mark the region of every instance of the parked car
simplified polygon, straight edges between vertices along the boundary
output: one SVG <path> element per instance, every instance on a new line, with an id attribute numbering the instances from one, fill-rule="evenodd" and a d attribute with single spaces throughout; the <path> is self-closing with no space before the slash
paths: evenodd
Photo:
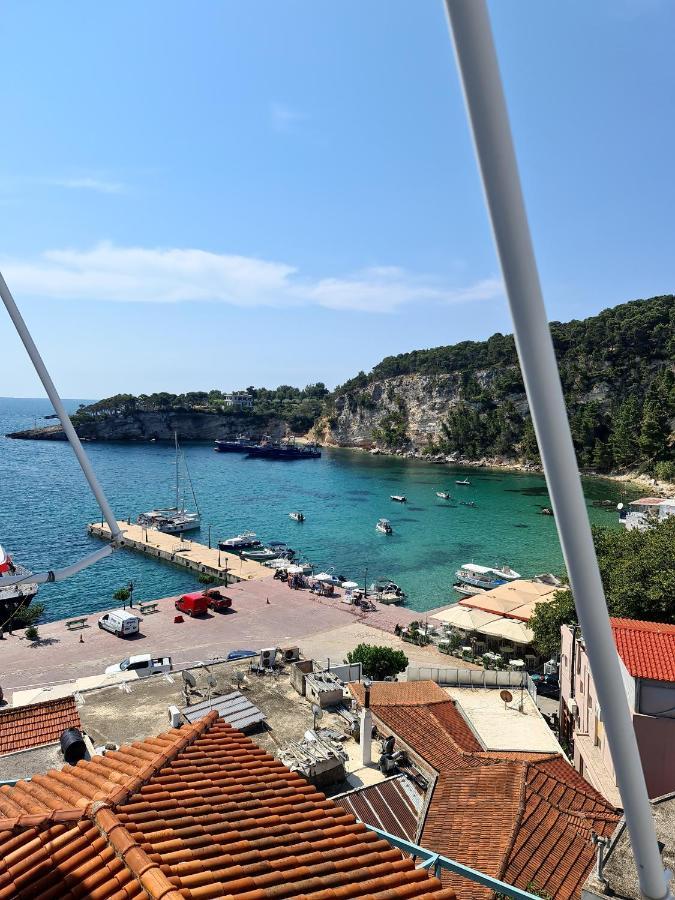
<path id="1" fill-rule="evenodd" d="M 258 651 L 252 650 L 240 649 L 229 651 L 227 656 L 227 660 L 230 661 L 244 659 L 258 656 Z"/>
<path id="2" fill-rule="evenodd" d="M 149 654 L 141 654 L 139 655 L 131 656 L 114 665 L 108 666 L 105 670 L 105 675 L 117 674 L 123 672 L 131 672 L 135 671 L 139 677 L 144 677 L 158 673 L 169 673 L 172 669 L 172 664 L 171 657 L 153 657 Z"/>
<path id="3" fill-rule="evenodd" d="M 232 600 L 230 597 L 223 594 L 218 589 L 211 589 L 205 592 L 208 599 L 208 605 L 211 610 L 219 612 L 224 612 L 232 608 Z"/>
<path id="4" fill-rule="evenodd" d="M 109 632 L 121 637 L 125 637 L 139 632 L 140 622 L 140 618 L 131 612 L 124 610 L 114 610 L 100 616 L 98 620 L 98 627 Z"/>
<path id="5" fill-rule="evenodd" d="M 535 682 L 537 694 L 551 699 L 558 700 L 560 697 L 560 692 L 558 674 L 544 675 Z"/>
<path id="6" fill-rule="evenodd" d="M 178 611 L 182 612 L 191 617 L 205 615 L 209 607 L 209 597 L 202 591 L 198 591 L 183 595 L 175 601 L 175 607 Z"/>

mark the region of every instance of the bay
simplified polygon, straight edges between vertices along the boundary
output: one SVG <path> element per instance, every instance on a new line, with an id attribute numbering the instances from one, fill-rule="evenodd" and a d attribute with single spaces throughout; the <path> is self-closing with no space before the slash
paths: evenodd
<path id="1" fill-rule="evenodd" d="M 550 504 L 543 476 L 495 470 L 467 469 L 338 449 L 325 449 L 320 460 L 280 462 L 216 453 L 208 443 L 182 443 L 202 514 L 202 531 L 192 533 L 192 538 L 207 544 L 210 530 L 212 544 L 250 528 L 262 541 L 283 540 L 316 565 L 362 583 L 390 576 L 408 592 L 408 606 L 423 611 L 458 600 L 451 587 L 457 566 L 472 561 L 488 565 L 506 563 L 525 576 L 564 569 L 554 519 L 540 515 L 541 507 Z M 65 566 L 101 544 L 86 534 L 85 525 L 101 516 L 68 443 L 7 440 L 5 433 L 46 423 L 41 419 L 52 411 L 48 400 L 0 399 L 0 542 L 21 562 L 35 571 Z M 113 606 L 112 593 L 132 579 L 137 600 L 168 596 L 196 587 L 192 575 L 126 551 L 121 551 L 63 583 L 43 585 L 39 597 L 46 605 L 45 621 L 93 612 Z M 118 518 L 134 520 L 141 511 L 174 503 L 175 453 L 170 443 L 119 443 L 86 443 L 87 452 Z M 593 508 L 592 501 L 632 499 L 637 493 L 606 479 L 583 479 L 591 522 L 618 527 L 616 510 Z M 389 518 L 395 532 L 389 537 L 374 530 L 379 517 Z M 287 515 L 296 508 L 305 512 L 305 523 L 294 523 Z M 455 497 L 452 504 L 435 497 L 438 490 L 447 490 Z M 390 494 L 406 494 L 406 505 L 390 501 Z M 470 479 L 471 487 L 455 486 L 456 478 Z M 66 405 L 71 412 L 83 401 L 71 400 Z M 461 499 L 477 503 L 475 508 L 459 505 Z"/>

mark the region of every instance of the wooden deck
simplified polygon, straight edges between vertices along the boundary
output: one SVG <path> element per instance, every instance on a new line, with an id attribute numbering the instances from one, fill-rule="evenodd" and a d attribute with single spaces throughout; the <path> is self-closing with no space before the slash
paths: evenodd
<path id="1" fill-rule="evenodd" d="M 184 537 L 165 534 L 154 529 L 118 520 L 118 525 L 124 535 L 121 546 L 185 569 L 214 576 L 222 583 L 234 583 L 268 576 L 272 574 L 270 569 L 257 562 L 243 559 L 235 555 L 213 549 Z M 110 540 L 110 530 L 107 523 L 96 522 L 87 525 L 88 533 L 105 540 Z"/>

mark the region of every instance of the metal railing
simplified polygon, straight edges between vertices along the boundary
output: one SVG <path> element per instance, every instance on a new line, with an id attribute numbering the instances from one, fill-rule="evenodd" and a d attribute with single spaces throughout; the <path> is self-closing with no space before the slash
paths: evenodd
<path id="1" fill-rule="evenodd" d="M 432 870 L 435 877 L 440 878 L 442 871 L 448 871 L 493 890 L 497 893 L 504 895 L 515 900 L 540 900 L 537 896 L 525 890 L 516 887 L 465 865 L 367 824 L 363 823 L 368 829 L 384 839 L 393 846 L 411 855 L 415 861 L 418 857 L 423 861 L 417 867 Z"/>

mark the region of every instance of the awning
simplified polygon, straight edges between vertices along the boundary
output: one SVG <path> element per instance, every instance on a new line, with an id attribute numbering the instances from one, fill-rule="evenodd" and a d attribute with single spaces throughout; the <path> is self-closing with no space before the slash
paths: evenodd
<path id="1" fill-rule="evenodd" d="M 491 637 L 502 638 L 517 644 L 526 645 L 531 644 L 534 639 L 534 635 L 533 631 L 520 622 L 510 619 L 501 617 L 493 621 L 479 627 L 477 631 L 482 634 Z"/>
<path id="2" fill-rule="evenodd" d="M 497 617 L 493 614 L 487 613 L 481 610 L 473 609 L 458 604 L 445 610 L 435 613 L 433 617 L 445 623 L 465 631 L 473 631 L 486 624 L 495 621 Z"/>

